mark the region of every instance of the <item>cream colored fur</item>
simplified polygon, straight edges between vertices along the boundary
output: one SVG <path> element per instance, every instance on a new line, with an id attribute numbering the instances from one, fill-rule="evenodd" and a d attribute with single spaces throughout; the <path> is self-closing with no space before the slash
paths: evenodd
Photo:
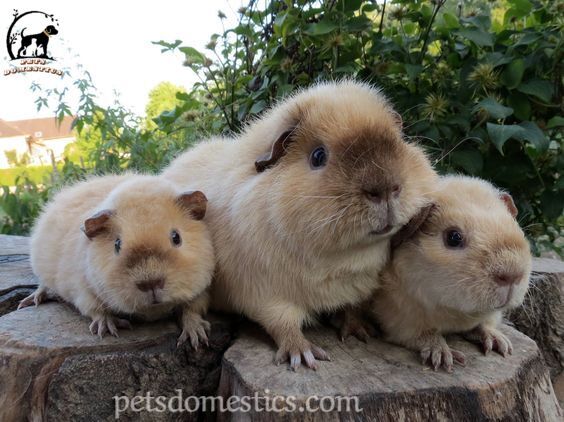
<path id="1" fill-rule="evenodd" d="M 218 272 L 212 290 L 212 307 L 242 313 L 263 325 L 278 345 L 277 361 L 290 359 L 293 368 L 298 367 L 302 358 L 309 367 L 316 367 L 315 358 L 326 359 L 326 353 L 306 340 L 301 331 L 302 326 L 313 321 L 318 312 L 334 310 L 367 299 L 378 284 L 378 273 L 388 260 L 389 238 L 427 202 L 425 194 L 432 189 L 436 176 L 420 148 L 403 142 L 398 116 L 378 91 L 364 84 L 347 81 L 322 84 L 301 92 L 282 102 L 252 123 L 235 139 L 213 138 L 180 155 L 162 175 L 180 185 L 194 183 L 205 191 L 210 201 L 207 220 L 213 235 L 218 261 Z M 296 139 L 287 149 L 287 153 L 272 167 L 258 174 L 253 162 L 270 151 L 275 140 L 287 130 L 292 130 Z M 362 191 L 366 186 L 386 190 L 395 183 L 403 187 L 399 197 L 378 205 L 369 202 Z M 311 169 L 308 161 L 311 151 L 320 144 L 328 148 L 328 165 L 321 169 Z M 392 231 L 385 235 L 375 235 L 370 232 L 383 229 L 388 224 L 393 225 Z"/>
<path id="2" fill-rule="evenodd" d="M 175 306 L 183 307 L 183 340 L 189 335 L 193 343 L 205 339 L 201 332 L 210 325 L 199 317 L 207 308 L 205 291 L 211 283 L 215 262 L 211 237 L 204 222 L 193 219 L 187 210 L 175 203 L 181 191 L 170 182 L 155 176 L 129 175 L 96 177 L 63 190 L 47 205 L 35 225 L 31 239 L 31 262 L 33 270 L 40 280 L 40 285 L 36 293 L 24 301 L 23 305 L 29 305 L 33 300 L 37 305 L 47 295 L 54 294 L 72 304 L 84 315 L 92 319 L 91 331 L 102 336 L 106 331 L 116 335 L 120 324 L 125 325 L 116 315 L 131 314 L 149 319 L 156 319 L 170 313 Z M 80 230 L 84 222 L 98 211 L 107 209 L 114 213 L 105 232 L 90 239 Z M 156 278 L 164 279 L 164 287 L 154 293 L 141 291 L 135 283 Z M 182 235 L 182 243 L 178 248 L 172 245 L 170 235 L 172 228 Z M 115 250 L 115 241 L 119 237 L 123 244 L 118 255 Z"/>
<path id="3" fill-rule="evenodd" d="M 521 229 L 500 197 L 501 193 L 486 181 L 470 177 L 450 176 L 443 178 L 432 196 L 437 208 L 415 237 L 398 248 L 382 275 L 382 286 L 376 293 L 370 309 L 382 327 L 388 340 L 419 351 L 425 360 L 430 359 L 435 369 L 442 364 L 448 371 L 452 370 L 453 354 L 443 338 L 443 334 L 467 332 L 472 339 L 482 343 L 486 352 L 493 348 L 503 354 L 511 352 L 511 343 L 497 328 L 504 310 L 521 305 L 526 292 L 531 269 L 531 257 L 528 243 Z M 444 231 L 454 227 L 459 228 L 465 239 L 466 246 L 461 249 L 449 249 L 443 244 Z M 520 274 L 519 281 L 510 287 L 497 284 L 493 278 L 500 273 Z M 462 358 L 459 352 L 454 351 L 454 359 Z"/>

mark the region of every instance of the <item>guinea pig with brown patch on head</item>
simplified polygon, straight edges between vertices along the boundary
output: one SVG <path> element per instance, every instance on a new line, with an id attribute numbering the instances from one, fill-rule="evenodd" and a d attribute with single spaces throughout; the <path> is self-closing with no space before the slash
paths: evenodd
<path id="1" fill-rule="evenodd" d="M 394 250 L 392 259 L 381 275 L 381 285 L 369 306 L 370 313 L 375 316 L 388 341 L 419 351 L 424 362 L 429 362 L 436 371 L 441 366 L 450 372 L 454 362 L 464 363 L 464 355 L 448 346 L 444 336 L 449 333 L 463 333 L 469 340 L 481 343 L 485 353 L 494 350 L 505 356 L 512 353 L 511 341 L 498 329 L 504 311 L 518 306 L 523 302 L 528 286 L 532 262 L 529 244 L 516 220 L 517 210 L 510 195 L 497 189 L 488 182 L 475 178 L 459 176 L 443 177 L 432 195 L 435 205 L 428 217 L 414 234 L 405 240 Z"/>
<path id="2" fill-rule="evenodd" d="M 211 292 L 213 308 L 242 313 L 263 326 L 277 344 L 276 362 L 289 361 L 294 370 L 303 362 L 312 369 L 318 365 L 316 359 L 329 359 L 324 350 L 308 341 L 302 332 L 303 325 L 313 322 L 318 313 L 332 311 L 367 299 L 378 285 L 378 274 L 388 259 L 389 239 L 427 203 L 426 193 L 433 190 L 436 175 L 421 148 L 403 141 L 400 118 L 382 94 L 371 86 L 353 81 L 323 83 L 299 92 L 278 104 L 246 127 L 243 133 L 235 139 L 213 139 L 199 144 L 176 159 L 162 174 L 181 186 L 194 182 L 204 190 L 210 199 L 207 220 L 214 239 L 218 265 Z"/>
<path id="3" fill-rule="evenodd" d="M 201 191 L 181 192 L 170 182 L 158 176 L 128 175 L 97 177 L 62 190 L 46 207 L 35 224 L 31 238 L 31 265 L 40 282 L 36 292 L 21 302 L 20 307 L 37 304 L 52 295 L 59 297 L 75 306 L 81 313 L 92 320 L 90 327 L 92 333 L 102 336 L 107 332 L 117 337 L 119 328 L 129 327 L 129 323 L 119 315 L 132 315 L 151 320 L 166 316 L 179 306 L 182 312 L 180 344 L 189 337 L 194 348 L 201 342 L 206 342 L 209 323 L 202 318 L 207 306 L 207 289 L 211 282 L 215 265 L 214 251 L 211 236 L 203 220 L 208 200 Z"/>

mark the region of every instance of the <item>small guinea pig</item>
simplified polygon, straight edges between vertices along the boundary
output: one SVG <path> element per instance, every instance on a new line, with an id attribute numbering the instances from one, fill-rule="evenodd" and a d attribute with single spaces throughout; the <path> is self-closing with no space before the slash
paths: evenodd
<path id="1" fill-rule="evenodd" d="M 101 336 L 108 332 L 117 337 L 117 328 L 126 328 L 130 324 L 116 315 L 132 315 L 147 319 L 157 319 L 170 314 L 176 306 L 182 309 L 182 332 L 178 343 L 184 342 L 189 336 L 194 348 L 201 341 L 206 342 L 209 323 L 201 318 L 207 307 L 206 289 L 210 285 L 215 265 L 211 236 L 203 219 L 208 201 L 201 191 L 180 192 L 168 180 L 155 176 L 128 175 L 93 178 L 63 190 L 48 204 L 36 223 L 31 238 L 31 266 L 41 282 L 36 292 L 21 302 L 20 307 L 38 304 L 51 295 L 59 297 L 72 304 L 84 315 L 92 319 L 90 331 Z"/>
<path id="2" fill-rule="evenodd" d="M 401 119 L 381 93 L 369 85 L 347 80 L 334 83 L 322 83 L 294 94 L 268 111 L 259 119 L 250 123 L 236 139 L 213 139 L 199 144 L 176 159 L 162 175 L 181 186 L 195 182 L 210 198 L 207 220 L 214 239 L 218 263 L 218 269 L 212 287 L 212 307 L 242 313 L 262 325 L 277 343 L 276 363 L 289 360 L 294 370 L 303 362 L 312 369 L 317 366 L 316 359 L 324 360 L 329 358 L 322 349 L 310 343 L 302 333 L 302 326 L 313 321 L 320 312 L 327 312 L 368 299 L 378 284 L 378 274 L 387 261 L 390 238 L 427 203 L 426 193 L 432 190 L 437 177 L 421 148 L 403 141 Z"/>
<path id="3" fill-rule="evenodd" d="M 501 321 L 503 311 L 519 306 L 523 302 L 528 286 L 532 261 L 529 245 L 516 220 L 517 210 L 510 195 L 498 190 L 486 181 L 471 177 L 444 176 L 432 196 L 435 204 L 428 217 L 414 234 L 394 250 L 392 259 L 381 275 L 382 286 L 375 295 L 369 307 L 388 340 L 420 352 L 424 363 L 429 361 L 435 370 L 442 366 L 448 371 L 452 371 L 453 361 L 464 364 L 463 353 L 449 348 L 443 335 L 450 333 L 464 333 L 469 340 L 481 343 L 486 353 L 493 349 L 505 356 L 512 353 L 511 342 L 497 328 Z"/>

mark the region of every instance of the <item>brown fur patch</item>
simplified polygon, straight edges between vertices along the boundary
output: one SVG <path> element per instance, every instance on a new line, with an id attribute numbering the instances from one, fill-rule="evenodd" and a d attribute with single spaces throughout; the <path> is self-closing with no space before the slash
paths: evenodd
<path id="1" fill-rule="evenodd" d="M 151 258 L 155 258 L 160 261 L 164 260 L 168 258 L 168 253 L 159 249 L 153 247 L 147 246 L 137 246 L 130 249 L 127 253 L 125 259 L 125 266 L 130 269 L 135 267 L 141 264 Z"/>

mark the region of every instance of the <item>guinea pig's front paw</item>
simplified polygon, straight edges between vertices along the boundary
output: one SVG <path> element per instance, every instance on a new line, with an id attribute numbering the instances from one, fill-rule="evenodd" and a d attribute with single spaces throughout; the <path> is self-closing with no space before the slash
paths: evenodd
<path id="1" fill-rule="evenodd" d="M 343 323 L 339 331 L 340 336 L 342 343 L 351 335 L 362 341 L 366 343 L 370 337 L 375 337 L 377 333 L 376 329 L 367 321 L 362 318 L 362 316 L 352 315 L 347 315 L 344 319 Z"/>
<path id="2" fill-rule="evenodd" d="M 100 314 L 93 317 L 92 322 L 89 327 L 90 331 L 93 335 L 98 335 L 101 339 L 107 332 L 116 337 L 119 337 L 118 332 L 118 328 L 131 329 L 131 325 L 129 321 L 124 319 L 119 318 L 111 315 L 104 314 Z"/>
<path id="3" fill-rule="evenodd" d="M 513 353 L 513 349 L 511 341 L 500 331 L 494 328 L 479 326 L 467 334 L 467 338 L 471 341 L 477 342 L 481 344 L 484 354 L 486 355 L 493 350 L 505 357 Z"/>
<path id="4" fill-rule="evenodd" d="M 184 315 L 183 322 L 183 330 L 177 341 L 177 347 L 180 347 L 189 338 L 192 346 L 196 351 L 201 342 L 202 343 L 209 347 L 208 335 L 209 335 L 211 328 L 211 324 L 196 313 L 191 313 L 188 315 Z"/>
<path id="5" fill-rule="evenodd" d="M 316 370 L 317 368 L 317 363 L 316 359 L 324 361 L 329 361 L 331 360 L 327 353 L 321 348 L 311 343 L 302 337 L 302 339 L 290 339 L 284 342 L 279 348 L 276 354 L 275 361 L 276 365 L 289 361 L 291 370 L 297 370 L 303 362 L 308 368 Z"/>
<path id="6" fill-rule="evenodd" d="M 423 364 L 430 364 L 432 368 L 436 371 L 442 366 L 447 372 L 452 373 L 453 371 L 453 365 L 455 362 L 463 366 L 465 365 L 465 356 L 462 352 L 450 348 L 443 337 L 436 336 L 438 337 L 431 339 L 425 343 L 427 344 L 420 349 L 420 354 Z"/>

